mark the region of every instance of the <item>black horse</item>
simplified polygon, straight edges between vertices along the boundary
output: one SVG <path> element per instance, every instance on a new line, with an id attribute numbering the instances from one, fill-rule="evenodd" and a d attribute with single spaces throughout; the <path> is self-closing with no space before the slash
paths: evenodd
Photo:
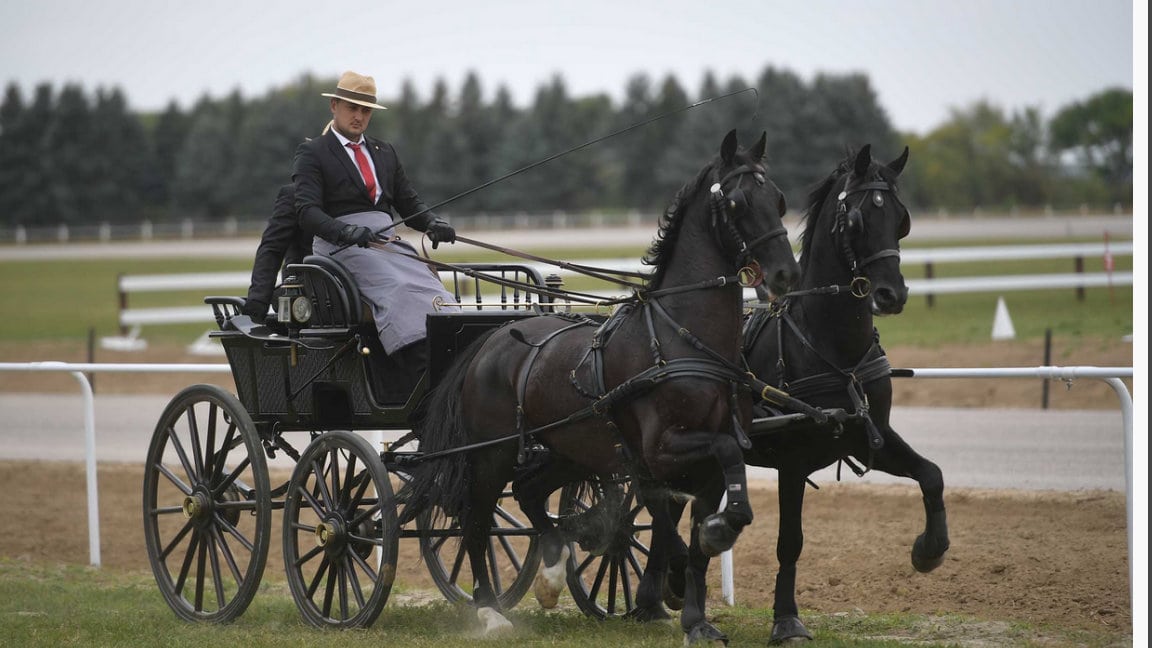
<path id="1" fill-rule="evenodd" d="M 751 418 L 750 382 L 739 363 L 743 297 L 739 277 L 761 274 L 772 291 L 779 295 L 789 290 L 799 273 L 781 221 L 786 201 L 764 169 L 765 135 L 747 151 L 738 148 L 735 130 L 724 139 L 718 156 L 677 194 L 644 261 L 655 267 L 634 300 L 621 304 L 606 322 L 576 316 L 544 315 L 506 325 L 475 342 L 445 374 L 428 402 L 427 415 L 419 427 L 420 449 L 428 459 L 416 465 L 398 498 L 405 502 L 402 522 L 434 507 L 460 518 L 475 585 L 472 595 L 479 614 L 491 627 L 508 623 L 501 615 L 486 560 L 490 521 L 503 487 L 516 475 L 517 467 L 531 465 L 534 444 L 547 447 L 550 467 L 512 484 L 523 510 L 542 535 L 544 571 L 563 577 L 567 540 L 546 512 L 545 501 L 556 488 L 590 474 L 628 473 L 642 485 L 673 484 L 695 496 L 693 533 L 687 561 L 691 568 L 681 623 L 689 641 L 724 637 L 704 619 L 705 575 L 710 557 L 730 547 L 752 517 L 746 494 L 740 439 Z M 716 513 L 726 486 L 730 494 L 726 510 Z"/>
<path id="2" fill-rule="evenodd" d="M 798 288 L 747 318 L 744 329 L 744 357 L 751 372 L 805 403 L 843 413 L 822 424 L 805 417 L 783 417 L 779 411 L 760 403 L 746 456 L 747 464 L 775 468 L 779 471 L 779 533 L 777 543 L 778 572 L 775 591 L 772 643 L 813 638 L 800 620 L 795 599 L 796 567 L 803 545 L 802 514 L 805 486 L 811 473 L 843 460 L 858 473 L 864 472 L 852 458 L 870 468 L 914 479 L 920 484 L 926 513 L 926 528 L 913 544 L 912 565 L 925 573 L 939 567 L 949 546 L 941 469 L 912 450 L 889 424 L 892 397 L 890 367 L 873 324 L 873 315 L 898 314 L 903 308 L 908 293 L 899 267 L 899 241 L 910 232 L 910 215 L 896 194 L 896 181 L 907 161 L 908 151 L 888 164 L 875 163 L 868 146 L 850 154 L 810 193 L 801 246 L 801 279 Z M 660 617 L 659 591 L 670 607 L 679 608 L 687 552 L 679 538 L 654 532 L 649 561 L 638 590 L 636 616 L 647 619 Z"/>
<path id="3" fill-rule="evenodd" d="M 752 435 L 754 448 L 745 454 L 748 464 L 777 468 L 779 475 L 779 531 L 776 554 L 780 564 L 775 587 L 773 641 L 812 637 L 799 619 L 795 598 L 796 566 L 803 547 L 802 510 L 807 477 L 813 472 L 844 459 L 858 474 L 865 467 L 916 480 L 921 488 L 926 516 L 925 531 L 913 542 L 912 564 L 919 572 L 931 571 L 941 564 L 949 543 L 943 495 L 943 476 L 938 466 L 916 453 L 892 428 L 889 421 L 892 402 L 890 367 L 873 324 L 873 316 L 901 313 L 908 294 L 900 269 L 899 241 L 910 232 L 910 215 L 898 197 L 896 181 L 907 161 L 908 150 L 887 165 L 874 162 L 868 145 L 847 158 L 810 193 L 800 256 L 802 276 L 798 289 L 749 317 L 745 327 L 745 357 L 750 369 L 765 381 L 814 406 L 843 409 L 849 416 L 840 425 L 786 426 Z"/>

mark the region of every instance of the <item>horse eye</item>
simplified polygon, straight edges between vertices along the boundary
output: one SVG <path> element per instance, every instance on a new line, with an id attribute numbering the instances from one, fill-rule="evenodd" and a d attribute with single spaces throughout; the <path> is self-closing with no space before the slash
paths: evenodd
<path id="1" fill-rule="evenodd" d="M 873 197 L 872 200 L 873 204 L 877 207 L 882 207 L 884 203 L 883 195 L 878 191 L 873 193 Z"/>

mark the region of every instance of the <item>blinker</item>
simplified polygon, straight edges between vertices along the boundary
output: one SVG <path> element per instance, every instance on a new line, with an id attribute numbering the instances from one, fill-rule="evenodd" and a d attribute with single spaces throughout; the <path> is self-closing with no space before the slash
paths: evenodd
<path id="1" fill-rule="evenodd" d="M 849 212 L 847 218 L 849 231 L 858 232 L 863 231 L 863 215 L 858 207 L 853 207 Z"/>
<path id="2" fill-rule="evenodd" d="M 729 207 L 732 209 L 743 208 L 747 208 L 747 199 L 745 193 L 739 188 L 735 188 L 729 195 Z"/>

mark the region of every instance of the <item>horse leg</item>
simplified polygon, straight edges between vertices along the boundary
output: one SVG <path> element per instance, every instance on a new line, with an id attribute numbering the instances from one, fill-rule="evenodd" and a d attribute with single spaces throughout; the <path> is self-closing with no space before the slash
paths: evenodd
<path id="1" fill-rule="evenodd" d="M 685 634 L 684 645 L 695 645 L 704 643 L 727 646 L 728 637 L 706 619 L 705 608 L 707 591 L 706 576 L 710 558 L 701 545 L 701 531 L 706 519 L 710 517 L 719 505 L 720 489 L 714 488 L 708 493 L 695 499 L 692 503 L 692 530 L 689 548 L 688 568 L 685 572 L 685 590 L 684 605 L 681 615 L 681 627 Z"/>
<path id="2" fill-rule="evenodd" d="M 658 454 L 653 460 L 659 464 L 675 464 L 684 465 L 691 462 L 711 458 L 719 462 L 727 490 L 727 503 L 724 512 L 713 511 L 703 523 L 700 532 L 701 548 L 710 558 L 731 549 L 743 528 L 752 522 L 753 516 L 747 490 L 746 468 L 741 448 L 733 436 L 702 431 L 692 432 L 677 430 L 675 434 L 665 435 Z"/>
<path id="3" fill-rule="evenodd" d="M 668 556 L 668 568 L 663 590 L 663 597 L 665 605 L 672 610 L 679 611 L 683 609 L 686 586 L 685 580 L 688 568 L 689 546 L 684 543 L 677 530 L 678 525 L 688 501 L 682 498 L 669 498 L 670 523 L 667 532 L 669 546 L 673 549 Z"/>
<path id="4" fill-rule="evenodd" d="M 628 618 L 641 622 L 670 620 L 671 616 L 665 608 L 665 604 L 670 608 L 678 610 L 682 607 L 683 589 L 683 569 L 686 564 L 687 547 L 676 532 L 676 524 L 683 510 L 683 502 L 672 496 L 666 489 L 647 482 L 638 486 L 642 499 L 652 519 L 652 538 L 647 561 L 636 591 L 636 605 L 628 614 Z M 669 571 L 675 556 L 685 556 L 680 562 L 680 573 L 676 574 L 674 569 Z M 674 596 L 670 591 L 670 580 L 680 587 Z"/>
<path id="5" fill-rule="evenodd" d="M 787 641 L 813 638 L 800 619 L 795 596 L 797 563 L 803 548 L 802 514 L 805 491 L 806 475 L 799 470 L 781 467 L 778 477 L 779 526 L 776 553 L 779 564 L 775 588 L 773 609 L 774 619 L 770 643 L 777 644 Z"/>
<path id="6" fill-rule="evenodd" d="M 566 583 L 569 552 L 567 540 L 556 526 L 547 510 L 547 502 L 552 493 L 567 483 L 584 479 L 588 471 L 562 456 L 550 454 L 547 459 L 527 469 L 513 480 L 513 493 L 522 510 L 540 535 L 543 567 L 534 581 L 534 594 L 542 608 L 551 609 L 555 607 Z"/>
<path id="7" fill-rule="evenodd" d="M 891 427 L 884 427 L 885 447 L 874 456 L 873 467 L 894 475 L 903 476 L 916 480 L 920 487 L 926 516 L 925 529 L 914 542 L 911 554 L 912 565 L 918 572 L 927 573 L 940 566 L 950 545 L 945 507 L 943 497 L 944 485 L 942 472 L 937 465 L 918 454 Z"/>
<path id="8" fill-rule="evenodd" d="M 711 557 L 717 556 L 733 547 L 739 534 L 754 519 L 748 496 L 746 470 L 742 451 L 734 437 L 727 435 L 718 435 L 714 439 L 710 449 L 722 467 L 727 496 L 725 511 L 707 516 L 700 529 L 701 550 Z"/>
<path id="9" fill-rule="evenodd" d="M 509 477 L 499 464 L 497 455 L 490 450 L 482 450 L 472 456 L 472 474 L 477 477 L 470 488 L 467 508 L 462 513 L 462 540 L 467 552 L 474 580 L 472 595 L 478 618 L 484 626 L 484 634 L 510 629 L 512 625 L 503 615 L 493 586 L 488 556 L 492 519 L 505 484 Z"/>

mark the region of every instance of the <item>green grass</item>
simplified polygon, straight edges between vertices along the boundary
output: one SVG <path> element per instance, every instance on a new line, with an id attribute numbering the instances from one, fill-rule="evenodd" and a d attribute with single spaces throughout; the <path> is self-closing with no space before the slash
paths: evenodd
<path id="1" fill-rule="evenodd" d="M 168 648 L 201 648 L 211 646 L 342 648 L 351 645 L 372 645 L 439 648 L 516 645 L 566 647 L 600 646 L 631 647 L 680 647 L 683 635 L 676 624 L 639 624 L 618 620 L 599 622 L 572 611 L 541 611 L 526 603 L 507 614 L 515 626 L 510 634 L 488 639 L 479 637 L 472 612 L 442 602 L 420 606 L 401 606 L 390 602 L 372 628 L 346 631 L 319 630 L 304 624 L 283 584 L 264 584 L 247 611 L 230 625 L 191 624 L 178 619 L 165 604 L 150 574 L 91 568 L 36 565 L 0 559 L 0 625 L 6 645 L 29 647 L 164 646 Z M 987 645 L 1102 646 L 1115 644 L 1117 638 L 1083 632 L 953 616 L 860 613 L 821 615 L 804 611 L 803 615 L 821 647 L 893 647 L 914 644 L 933 647 L 954 646 L 977 639 Z M 719 605 L 708 610 L 713 623 L 729 635 L 732 646 L 765 646 L 771 634 L 771 611 Z"/>
<path id="2" fill-rule="evenodd" d="M 79 260 L 66 263 L 54 261 L 0 261 L 0 271 L 6 279 L 5 316 L 0 319 L 0 342 L 84 340 L 92 327 L 98 336 L 116 334 L 118 305 L 116 283 L 118 274 L 158 274 L 192 272 L 249 272 L 251 263 L 244 259 L 209 259 L 176 258 Z M 1114 338 L 1133 333 L 1132 286 L 1120 286 L 1113 288 L 1088 288 L 1084 301 L 1077 301 L 1074 289 L 1011 291 L 1003 294 L 1019 339 L 1042 339 L 1046 328 L 1061 336 Z M 998 295 L 989 293 L 938 295 L 935 307 L 928 308 L 924 296 L 912 296 L 903 315 L 880 319 L 877 324 L 885 344 L 931 345 L 985 341 L 989 338 Z M 935 277 L 1073 272 L 1073 259 L 949 264 L 936 265 Z M 129 297 L 131 307 L 188 306 L 203 304 L 203 292 L 137 293 Z M 624 247 L 594 250 L 533 249 L 535 255 L 564 260 L 643 256 L 644 249 Z M 152 326 L 143 332 L 149 340 L 186 343 L 206 330 L 203 325 Z M 462 247 L 436 257 L 448 261 L 511 261 L 499 253 Z M 567 279 L 566 288 L 579 291 L 610 289 L 605 283 L 578 277 Z M 903 269 L 908 280 L 925 276 L 921 264 L 906 264 Z M 1117 256 L 1116 271 L 1129 271 L 1132 267 L 1132 256 Z M 1102 272 L 1102 259 L 1085 259 L 1085 272 Z M 964 245 L 995 244 L 988 241 L 965 241 Z"/>

